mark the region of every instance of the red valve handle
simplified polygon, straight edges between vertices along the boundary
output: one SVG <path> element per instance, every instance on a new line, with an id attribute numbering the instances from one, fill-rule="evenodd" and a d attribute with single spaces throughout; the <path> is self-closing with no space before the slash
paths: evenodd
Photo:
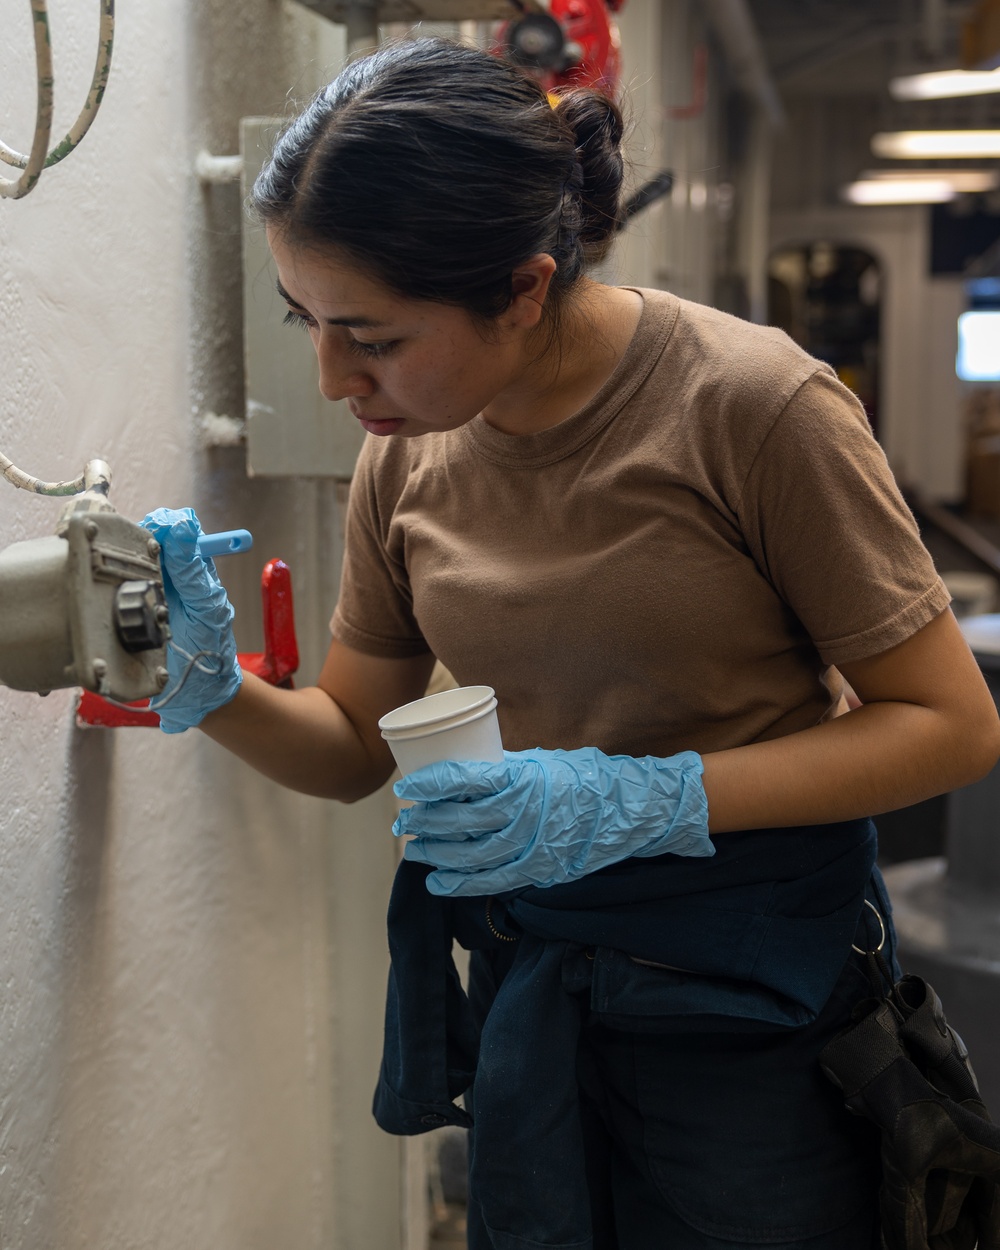
<path id="1" fill-rule="evenodd" d="M 268 561 L 263 570 L 261 584 L 262 597 L 264 653 L 240 653 L 237 657 L 242 668 L 273 684 L 291 688 L 293 675 L 299 667 L 299 654 L 295 631 L 290 569 L 281 559 Z"/>
<path id="2" fill-rule="evenodd" d="M 237 658 L 241 668 L 258 676 L 269 683 L 288 688 L 293 687 L 292 677 L 300 664 L 295 630 L 290 568 L 281 559 L 273 559 L 264 566 L 261 581 L 264 651 L 260 653 L 239 653 Z M 159 715 L 148 709 L 148 699 L 126 705 L 111 702 L 88 690 L 81 690 L 75 720 L 79 727 L 154 727 L 159 725 Z"/>

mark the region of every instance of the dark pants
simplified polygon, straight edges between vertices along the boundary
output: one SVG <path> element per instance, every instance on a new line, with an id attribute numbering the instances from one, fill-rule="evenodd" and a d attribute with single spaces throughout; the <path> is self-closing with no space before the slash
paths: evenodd
<path id="1" fill-rule="evenodd" d="M 877 1130 L 845 1111 L 840 1094 L 821 1072 L 816 1058 L 827 1041 L 848 1023 L 852 1007 L 870 992 L 861 957 L 852 954 L 823 1012 L 813 1023 L 794 1029 L 736 1032 L 718 1018 L 710 1026 L 678 1023 L 676 1032 L 660 1021 L 655 1032 L 627 1032 L 610 1028 L 591 1014 L 585 1025 L 576 1063 L 581 1091 L 595 1250 L 768 1250 L 871 1250 L 878 1245 L 877 1193 L 880 1179 Z M 474 952 L 469 998 L 485 1009 L 509 960 Z M 492 1250 L 475 1203 L 469 1210 L 469 1250 Z"/>

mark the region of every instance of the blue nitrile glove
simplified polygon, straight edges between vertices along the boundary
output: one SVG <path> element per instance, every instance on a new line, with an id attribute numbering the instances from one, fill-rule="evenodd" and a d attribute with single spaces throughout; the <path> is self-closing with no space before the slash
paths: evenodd
<path id="1" fill-rule="evenodd" d="M 529 886 L 550 886 L 576 879 L 623 859 L 672 853 L 683 856 L 711 856 L 716 852 L 709 836 L 707 802 L 701 779 L 703 768 L 701 757 L 691 750 L 666 758 L 609 756 L 592 747 L 570 751 L 537 749 L 506 753 L 502 764 L 442 761 L 423 768 L 395 783 L 396 795 L 417 805 L 403 810 L 392 828 L 397 836 L 416 835 L 405 847 L 405 857 L 439 869 L 427 877 L 428 890 L 438 895 L 488 895 Z"/>
<path id="2" fill-rule="evenodd" d="M 162 694 L 151 700 L 151 707 L 160 713 L 160 726 L 166 733 L 179 733 L 200 723 L 208 713 L 233 700 L 242 682 L 232 627 L 234 611 L 216 573 L 214 561 L 199 554 L 196 545 L 202 530 L 194 510 L 160 508 L 147 515 L 141 523 L 160 543 L 165 595 L 172 638 L 167 647 L 167 666 L 170 679 Z"/>

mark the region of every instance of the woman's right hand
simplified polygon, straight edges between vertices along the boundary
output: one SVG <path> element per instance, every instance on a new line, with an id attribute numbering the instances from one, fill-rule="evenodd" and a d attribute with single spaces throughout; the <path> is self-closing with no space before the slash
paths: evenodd
<path id="1" fill-rule="evenodd" d="M 217 575 L 214 562 L 198 553 L 197 542 L 203 531 L 194 510 L 159 508 L 147 515 L 141 523 L 160 544 L 165 596 L 172 638 L 167 647 L 168 683 L 163 693 L 152 701 L 151 707 L 160 713 L 160 726 L 166 733 L 178 733 L 199 724 L 208 714 L 234 699 L 244 678 L 238 663 L 232 624 L 234 610 Z"/>

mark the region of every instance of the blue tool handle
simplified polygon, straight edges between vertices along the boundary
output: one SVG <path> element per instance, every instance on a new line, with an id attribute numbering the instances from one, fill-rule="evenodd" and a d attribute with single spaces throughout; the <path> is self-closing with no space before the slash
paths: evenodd
<path id="1" fill-rule="evenodd" d="M 244 529 L 233 530 L 201 535 L 197 541 L 198 553 L 205 557 L 213 557 L 226 554 L 242 552 L 251 549 L 253 542 L 252 534 Z"/>

